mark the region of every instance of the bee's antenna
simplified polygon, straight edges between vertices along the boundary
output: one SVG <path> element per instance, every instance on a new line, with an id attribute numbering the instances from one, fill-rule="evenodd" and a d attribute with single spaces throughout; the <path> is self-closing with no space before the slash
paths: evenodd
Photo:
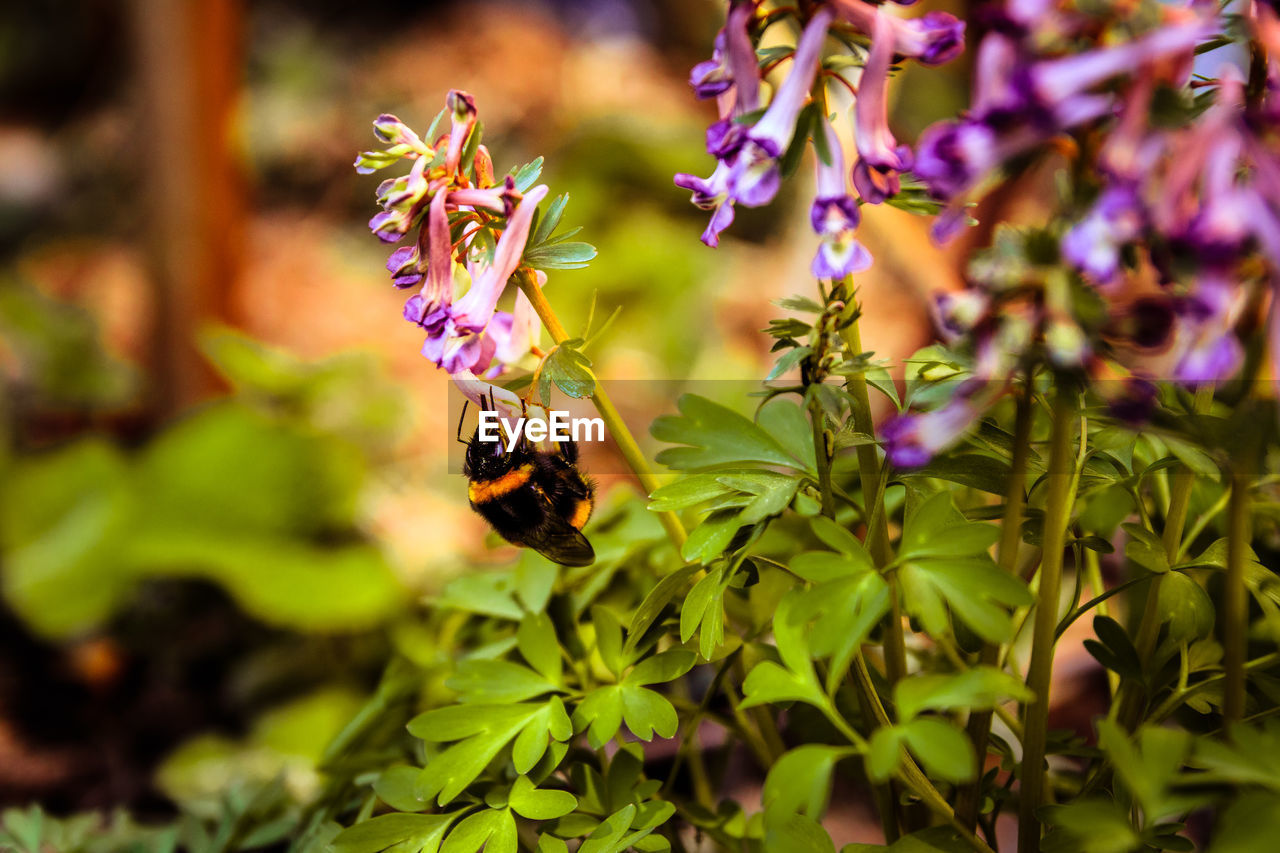
<path id="1" fill-rule="evenodd" d="M 467 443 L 461 437 L 461 433 L 462 427 L 469 401 L 468 399 L 464 398 L 464 403 L 458 424 L 457 435 L 457 441 L 460 443 Z"/>

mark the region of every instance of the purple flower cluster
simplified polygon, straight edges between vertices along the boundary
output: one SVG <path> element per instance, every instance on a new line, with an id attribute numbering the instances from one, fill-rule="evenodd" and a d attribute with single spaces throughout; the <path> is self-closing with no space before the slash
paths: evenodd
<path id="1" fill-rule="evenodd" d="M 426 332 L 421 354 L 451 375 L 464 392 L 478 403 L 493 394 L 493 388 L 477 379 L 478 375 L 492 376 L 527 355 L 535 344 L 540 325 L 525 294 L 517 293 L 512 313 L 496 310 L 509 278 L 520 265 L 537 205 L 549 192 L 544 184 L 519 192 L 511 176 L 496 183 L 489 154 L 483 145 L 467 146 L 478 119 L 474 101 L 467 93 L 455 90 L 448 93 L 446 109 L 451 118 L 451 129 L 430 144 L 392 115 L 381 115 L 374 123 L 375 134 L 389 148 L 361 153 L 354 166 L 363 175 L 405 160 L 412 161 L 408 174 L 382 182 L 377 191 L 382 210 L 368 222 L 373 234 L 390 244 L 416 233 L 413 244 L 395 249 L 386 264 L 396 288 L 418 288 L 404 305 L 403 317 Z M 469 286 L 461 296 L 455 296 L 455 280 L 460 277 L 456 265 L 464 269 Z"/>
<path id="2" fill-rule="evenodd" d="M 717 159 L 715 170 L 706 178 L 688 174 L 675 175 L 675 184 L 692 192 L 692 203 L 713 213 L 701 240 L 712 248 L 719 244 L 719 235 L 733 222 L 735 206 L 758 207 L 771 203 L 781 183 L 780 160 L 792 145 L 808 141 L 796 138 L 798 125 L 813 92 L 824 85 L 823 50 L 829 30 L 871 38 L 871 49 L 859 80 L 855 116 L 857 158 L 850 173 L 846 172 L 843 153 L 825 111 L 815 116 L 813 136 L 823 154 L 818 163 L 817 192 L 811 210 L 811 223 L 821 242 L 811 268 L 815 276 L 837 278 L 868 268 L 871 256 L 854 236 L 860 220 L 859 203 L 879 204 L 899 191 L 898 174 L 912 166 L 911 148 L 897 143 L 888 127 L 886 90 L 889 70 L 895 56 L 931 65 L 949 61 L 962 51 L 964 24 L 948 13 L 932 12 L 915 19 L 900 18 L 865 0 L 835 0 L 817 5 L 805 22 L 792 57 L 790 69 L 765 109 L 760 109 L 761 70 L 754 47 L 764 28 L 784 18 L 775 14 L 762 19 L 755 0 L 731 0 L 724 29 L 718 34 L 712 58 L 694 67 L 689 80 L 698 98 L 717 98 L 719 117 L 706 131 L 706 150 Z"/>
<path id="3" fill-rule="evenodd" d="M 1167 378 L 1194 386 L 1234 376 L 1244 357 L 1235 326 L 1251 300 L 1280 270 L 1280 151 L 1277 147 L 1280 23 L 1264 4 L 1252 4 L 1244 16 L 1248 34 L 1263 44 L 1272 58 L 1263 78 L 1245 83 L 1241 70 L 1227 60 L 1209 77 L 1191 78 L 1196 48 L 1218 36 L 1223 27 L 1213 3 L 1191 2 L 1184 8 L 1159 7 L 1162 21 L 1133 37 L 1131 20 L 1101 21 L 1054 0 L 1007 0 L 977 51 L 971 109 L 964 117 L 934 125 L 921 136 L 913 171 L 948 208 L 935 225 L 935 237 L 946 240 L 964 220 L 964 208 L 1004 165 L 1056 149 L 1077 158 L 1073 196 L 1086 204 L 1071 207 L 1044 232 L 1057 240 L 1058 264 L 1034 269 L 1014 251 L 973 264 L 969 291 L 939 299 L 939 326 L 962 346 L 976 353 L 974 376 L 942 410 L 901 416 L 886 429 L 889 456 L 899 465 L 918 465 L 955 440 L 1008 385 L 1007 362 L 1037 358 L 1096 380 L 1092 384 L 1120 417 L 1140 421 L 1150 411 L 1156 381 Z M 981 354 L 1003 337 L 1011 323 L 1024 346 L 1004 352 L 1004 366 Z M 1101 308 L 1102 318 L 1078 316 L 1082 299 Z M 1019 301 L 1024 311 L 1010 312 L 1010 300 Z M 1054 145 L 1071 136 L 1077 144 Z"/>

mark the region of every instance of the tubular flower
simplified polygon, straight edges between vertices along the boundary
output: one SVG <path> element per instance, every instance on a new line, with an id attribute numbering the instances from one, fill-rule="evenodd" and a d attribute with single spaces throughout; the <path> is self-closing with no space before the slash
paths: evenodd
<path id="1" fill-rule="evenodd" d="M 397 242 L 416 231 L 414 245 L 402 246 L 391 253 L 386 265 L 396 288 L 419 288 L 404 304 L 403 317 L 425 332 L 422 355 L 451 375 L 465 395 L 479 403 L 505 397 L 476 377 L 495 375 L 527 356 L 537 342 L 539 321 L 524 293 L 517 294 L 511 314 L 496 308 L 510 278 L 521 265 L 536 208 L 549 192 L 544 184 L 521 190 L 512 175 L 495 181 L 489 153 L 471 137 L 478 130 L 474 98 L 456 89 L 448 94 L 445 113 L 452 119 L 449 133 L 438 138 L 443 152 L 432 147 L 394 116 L 382 115 L 375 122 L 375 134 L 390 147 L 383 151 L 364 152 L 357 160 L 357 170 L 366 173 L 405 160 L 412 161 L 408 174 L 382 182 L 377 191 L 382 211 L 369 222 L 373 233 L 387 242 Z M 465 267 L 470 283 L 460 297 L 455 294 L 457 266 Z M 536 179 L 536 170 L 520 185 L 526 187 Z M 545 283 L 546 275 L 537 271 L 538 282 Z"/>
<path id="2" fill-rule="evenodd" d="M 857 129 L 856 141 L 859 158 L 853 170 L 853 181 L 861 197 L 869 203 L 879 204 L 899 191 L 898 172 L 908 169 L 913 162 L 909 146 L 897 144 L 888 126 L 887 90 L 888 74 L 893 50 L 888 13 L 877 11 L 874 18 L 872 47 L 861 79 L 855 110 Z"/>
<path id="3" fill-rule="evenodd" d="M 927 128 L 917 146 L 913 171 L 947 208 L 935 225 L 935 237 L 949 236 L 980 187 L 1008 163 L 1022 169 L 1043 152 L 1070 151 L 1074 178 L 1069 207 L 1019 244 L 1011 229 L 996 231 L 996 246 L 970 264 L 969 289 L 937 305 L 941 331 L 963 352 L 976 353 L 1008 324 L 1010 304 L 1029 305 L 1032 333 L 1017 358 L 1084 378 L 1117 418 L 1135 423 L 1151 412 L 1156 381 L 1170 380 L 1192 386 L 1223 381 L 1240 370 L 1245 348 L 1237 332 L 1254 321 L 1245 313 L 1264 301 L 1260 291 L 1280 279 L 1280 158 L 1275 117 L 1280 114 L 1280 64 L 1269 49 L 1265 70 L 1255 64 L 1249 86 L 1231 62 L 1221 62 L 1214 78 L 1190 79 L 1196 48 L 1217 38 L 1223 27 L 1214 3 L 1160 6 L 1160 24 L 1135 37 L 1124 9 L 1087 16 L 1061 0 L 1007 0 L 976 55 L 972 107 L 966 115 Z M 966 406 L 960 403 L 937 413 L 911 413 L 891 432 L 901 449 L 893 458 L 918 461 L 939 445 L 937 436 L 965 421 Z M 1280 22 L 1266 4 L 1249 4 L 1242 14 L 1245 29 L 1270 49 L 1280 49 Z M 1049 145 L 1055 137 L 1078 134 L 1082 145 Z M 1270 294 L 1271 314 L 1280 317 L 1280 297 Z M 993 375 L 974 366 L 975 379 Z"/>
<path id="4" fill-rule="evenodd" d="M 760 73 L 753 40 L 766 28 L 799 12 L 758 17 L 756 0 L 730 0 L 726 25 L 718 36 L 712 58 L 694 67 L 690 82 L 699 98 L 717 97 L 720 115 L 706 132 L 706 149 L 717 161 L 710 177 L 676 174 L 675 185 L 691 191 L 693 204 L 713 214 L 701 240 L 709 246 L 718 246 L 720 234 L 733 222 L 736 204 L 754 207 L 770 204 L 780 188 L 784 158 L 790 163 L 808 139 L 796 137 L 798 128 L 826 135 L 829 116 L 824 115 L 826 75 L 840 76 L 822 62 L 828 29 L 854 30 L 871 39 L 872 49 L 859 85 L 855 143 L 858 153 L 852 181 L 864 201 L 879 203 L 900 191 L 898 173 L 911 167 L 911 148 L 897 143 L 888 127 L 886 93 L 889 70 L 896 55 L 931 65 L 949 61 L 963 50 L 964 24 L 948 13 L 931 12 L 914 19 L 898 18 L 863 0 L 833 0 L 816 4 L 807 18 L 801 18 L 802 30 L 786 75 L 761 114 L 758 110 Z M 859 221 L 856 202 L 844 187 L 844 177 L 828 178 L 829 170 L 820 165 L 818 191 L 811 207 L 811 223 L 823 240 L 812 268 L 816 276 L 845 275 L 867 268 L 871 257 L 853 237 Z"/>
<path id="5" fill-rule="evenodd" d="M 860 215 L 856 201 L 847 191 L 843 154 L 836 134 L 828 122 L 823 121 L 821 127 L 832 162 L 824 165 L 819 158 L 817 169 L 817 192 L 811 208 L 810 221 L 815 232 L 822 239 L 811 266 L 812 274 L 818 278 L 838 278 L 867 269 L 871 263 L 871 255 L 854 236 L 860 221 Z"/>

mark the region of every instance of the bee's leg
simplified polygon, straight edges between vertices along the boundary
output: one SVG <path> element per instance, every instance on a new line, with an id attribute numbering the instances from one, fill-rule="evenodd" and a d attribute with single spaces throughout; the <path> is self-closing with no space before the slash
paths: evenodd
<path id="1" fill-rule="evenodd" d="M 558 442 L 557 445 L 560 453 L 566 462 L 570 465 L 576 465 L 579 455 L 577 443 L 571 438 L 562 442 Z"/>

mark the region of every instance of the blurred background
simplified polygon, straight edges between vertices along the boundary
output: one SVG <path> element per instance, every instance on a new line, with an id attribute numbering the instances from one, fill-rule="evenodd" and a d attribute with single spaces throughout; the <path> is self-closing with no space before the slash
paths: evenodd
<path id="1" fill-rule="evenodd" d="M 709 0 L 566 0 L 518 3 L 389 1 L 370 8 L 338 1 L 34 0 L 0 9 L 0 729 L 0 805 L 42 803 L 53 813 L 126 807 L 142 819 L 210 806 L 236 777 L 282 778 L 305 792 L 323 747 L 375 686 L 391 647 L 415 629 L 410 613 L 448 578 L 513 555 L 495 545 L 466 503 L 464 478 L 447 470 L 453 436 L 444 378 L 418 354 L 421 333 L 399 318 L 402 299 L 382 267 L 388 250 L 367 232 L 379 176 L 356 176 L 351 160 L 374 142 L 369 122 L 384 111 L 424 129 L 454 87 L 474 93 L 498 172 L 542 154 L 551 191 L 571 194 L 566 220 L 600 251 L 590 268 L 554 275 L 546 292 L 570 330 L 581 326 L 594 290 L 602 312 L 622 311 L 592 356 L 638 436 L 688 382 L 757 381 L 767 372 L 769 300 L 813 289 L 804 175 L 769 210 L 743 211 L 717 252 L 697 241 L 706 219 L 671 182 L 673 172 L 709 173 L 702 135 L 714 106 L 692 99 L 687 69 L 708 55 L 724 9 Z M 924 221 L 887 207 L 867 211 L 860 235 L 877 260 L 860 284 L 870 317 L 863 340 L 882 357 L 899 358 L 930 340 L 924 294 L 956 285 L 960 244 L 943 256 L 927 242 Z M 911 68 L 894 91 L 914 90 L 910 113 L 895 108 L 894 126 L 905 139 L 966 103 L 964 59 L 942 69 Z M 621 476 L 603 476 L 602 491 L 630 487 Z"/>

